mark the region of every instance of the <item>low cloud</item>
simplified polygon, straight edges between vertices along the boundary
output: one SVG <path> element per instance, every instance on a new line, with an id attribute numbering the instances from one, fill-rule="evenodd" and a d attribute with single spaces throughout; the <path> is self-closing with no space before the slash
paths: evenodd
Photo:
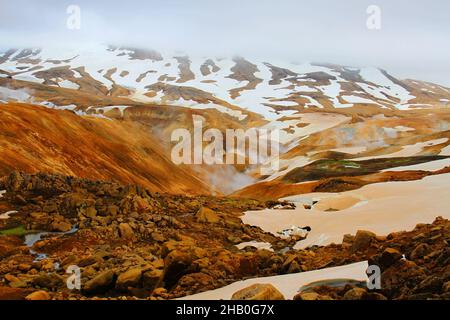
<path id="1" fill-rule="evenodd" d="M 88 42 L 97 42 L 153 48 L 159 50 L 182 50 L 191 54 L 209 56 L 227 56 L 238 54 L 249 57 L 262 58 L 270 61 L 287 60 L 295 62 L 310 61 L 327 62 L 358 66 L 376 66 L 384 68 L 400 78 L 414 78 L 431 81 L 450 86 L 450 44 L 448 37 L 450 30 L 450 2 L 446 0 L 436 0 L 424 3 L 401 0 L 394 1 L 384 0 L 373 1 L 359 0 L 336 1 L 332 0 L 307 1 L 297 0 L 269 1 L 265 0 L 193 1 L 172 0 L 148 1 L 141 0 L 119 1 L 82 1 L 18 0 L 14 1 L 0 0 L 0 47 L 44 46 L 58 44 L 69 44 L 82 45 Z M 374 4 L 381 8 L 381 30 L 370 30 L 366 27 L 367 7 Z M 81 10 L 81 30 L 69 30 L 66 26 L 68 15 L 66 11 L 69 5 L 78 5 Z"/>

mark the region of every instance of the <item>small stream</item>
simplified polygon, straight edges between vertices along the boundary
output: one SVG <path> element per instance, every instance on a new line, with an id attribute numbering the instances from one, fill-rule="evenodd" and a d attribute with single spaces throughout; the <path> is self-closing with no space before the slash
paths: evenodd
<path id="1" fill-rule="evenodd" d="M 35 260 L 33 261 L 40 261 L 46 258 L 47 258 L 47 254 L 43 253 L 39 253 L 32 249 L 33 245 L 44 237 L 51 235 L 65 235 L 72 234 L 78 231 L 78 230 L 77 226 L 73 226 L 71 230 L 64 232 L 40 232 L 32 233 L 25 235 L 25 237 L 24 244 L 28 247 L 31 254 L 35 256 Z"/>

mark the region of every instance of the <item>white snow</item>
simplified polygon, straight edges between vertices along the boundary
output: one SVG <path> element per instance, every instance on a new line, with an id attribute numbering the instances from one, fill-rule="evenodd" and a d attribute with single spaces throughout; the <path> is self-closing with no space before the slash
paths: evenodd
<path id="1" fill-rule="evenodd" d="M 382 128 L 386 133 L 389 137 L 396 138 L 398 133 L 400 132 L 404 132 L 415 131 L 415 129 L 413 128 L 402 126 L 397 126 L 393 128 L 389 127 L 382 127 Z"/>
<path id="2" fill-rule="evenodd" d="M 352 154 L 356 154 L 361 153 L 367 150 L 367 146 L 349 146 L 347 147 L 342 147 L 331 149 L 329 150 L 332 151 L 345 153 Z"/>
<path id="3" fill-rule="evenodd" d="M 124 111 L 124 110 L 128 108 L 130 106 L 114 105 L 113 106 L 99 107 L 92 107 L 92 106 L 87 109 L 86 112 L 87 113 L 88 113 L 90 109 L 98 111 L 101 110 L 104 112 L 110 111 L 111 110 L 118 109 L 123 117 Z"/>
<path id="4" fill-rule="evenodd" d="M 441 150 L 439 154 L 440 155 L 449 155 L 450 157 L 450 145 L 448 145 L 443 148 Z"/>
<path id="5" fill-rule="evenodd" d="M 177 99 L 179 100 L 174 100 L 169 102 L 168 104 L 173 105 L 195 109 L 215 109 L 221 112 L 237 118 L 240 121 L 244 120 L 247 116 L 247 115 L 238 110 L 235 110 L 210 102 L 206 104 L 201 104 L 195 101 L 191 100 L 186 100 L 182 98 Z"/>
<path id="6" fill-rule="evenodd" d="M 270 232 L 276 235 L 278 231 L 292 225 L 311 226 L 311 231 L 306 239 L 298 242 L 295 248 L 304 248 L 313 245 L 326 245 L 332 243 L 341 243 L 344 234 L 355 234 L 357 230 L 368 230 L 380 235 L 386 235 L 390 232 L 413 229 L 417 223 L 431 223 L 437 216 L 450 217 L 450 212 L 445 209 L 446 201 L 450 196 L 450 174 L 440 174 L 426 177 L 420 180 L 395 182 L 383 182 L 366 185 L 359 189 L 337 193 L 311 193 L 298 196 L 314 198 L 321 197 L 321 201 L 328 201 L 332 199 L 334 203 L 341 199 L 342 210 L 331 212 L 316 209 L 316 204 L 312 209 L 308 210 L 300 206 L 293 210 L 276 210 L 268 209 L 257 211 L 249 211 L 241 218 L 244 223 L 262 228 L 265 232 Z M 354 199 L 358 200 L 362 205 L 354 205 Z M 291 201 L 293 197 L 285 198 Z"/>
<path id="7" fill-rule="evenodd" d="M 279 106 L 288 106 L 286 107 L 293 106 L 297 106 L 298 104 L 297 102 L 291 101 L 282 101 L 274 100 L 270 100 L 266 103 L 269 104 L 271 104 Z"/>
<path id="8" fill-rule="evenodd" d="M 179 300 L 229 300 L 235 292 L 255 284 L 271 284 L 281 292 L 286 299 L 292 299 L 298 293 L 300 288 L 313 282 L 325 280 L 342 279 L 350 279 L 363 282 L 368 280 L 366 272 L 368 265 L 368 261 L 363 261 L 347 265 L 304 272 L 276 276 L 253 278 L 235 282 L 227 286 L 221 288 L 200 293 L 180 298 Z"/>
<path id="9" fill-rule="evenodd" d="M 70 89 L 74 89 L 76 90 L 80 88 L 81 87 L 77 84 L 71 81 L 67 80 L 61 80 L 63 81 L 59 81 L 58 84 L 61 87 Z"/>
<path id="10" fill-rule="evenodd" d="M 392 153 L 365 157 L 355 158 L 351 160 L 359 161 L 366 160 L 383 158 L 406 157 L 414 156 L 420 154 L 423 150 L 423 148 L 437 145 L 442 144 L 448 141 L 448 138 L 439 138 L 441 139 L 436 139 L 423 142 L 418 142 L 414 144 L 402 146 L 402 150 Z"/>
<path id="11" fill-rule="evenodd" d="M 397 103 L 396 108 L 400 110 L 419 109 L 425 109 L 433 107 L 433 105 L 429 104 L 409 104 L 405 103 L 407 104 L 398 104 Z"/>
<path id="12" fill-rule="evenodd" d="M 5 87 L 0 87 L 0 99 L 5 101 L 16 100 L 14 101 L 24 102 L 28 101 L 31 97 L 31 96 L 28 90 L 24 89 L 12 89 Z"/>
<path id="13" fill-rule="evenodd" d="M 327 86 L 323 86 L 319 87 L 324 94 L 329 97 L 332 102 L 334 107 L 339 108 L 346 108 L 351 107 L 354 105 L 352 104 L 344 104 L 340 102 L 338 98 L 340 95 L 341 91 L 341 87 L 338 80 L 330 80 L 331 84 Z"/>
<path id="14" fill-rule="evenodd" d="M 44 102 L 40 102 L 39 105 L 52 109 L 63 110 L 68 110 L 75 111 L 77 107 L 77 106 L 73 104 L 67 105 L 55 105 L 54 103 L 46 101 L 42 101 Z"/>
<path id="15" fill-rule="evenodd" d="M 393 82 L 382 73 L 380 69 L 371 67 L 369 67 L 360 69 L 360 76 L 365 80 L 381 87 L 379 88 L 380 92 L 384 93 L 400 100 L 400 103 L 406 103 L 411 99 L 415 98 L 410 92 L 401 86 Z"/>
<path id="16" fill-rule="evenodd" d="M 273 251 L 273 250 L 270 243 L 264 242 L 253 241 L 249 241 L 247 242 L 243 242 L 236 245 L 237 248 L 241 250 L 248 246 L 257 248 L 258 249 L 263 249 L 271 251 Z"/>
<path id="17" fill-rule="evenodd" d="M 69 48 L 46 47 L 34 58 L 42 60 L 38 65 L 43 67 L 38 71 L 47 70 L 56 66 L 61 67 L 69 66 L 74 73 L 74 78 L 80 78 L 81 74 L 73 69 L 83 67 L 88 74 L 109 89 L 115 84 L 129 89 L 132 93 L 130 98 L 143 102 L 158 102 L 162 96 L 151 98 L 144 95 L 147 91 L 147 86 L 160 82 L 172 85 L 193 87 L 212 94 L 217 98 L 230 104 L 259 114 L 268 120 L 274 120 L 279 116 L 270 105 L 295 108 L 297 103 L 288 100 L 295 96 L 307 99 L 306 108 L 314 107 L 323 108 L 314 96 L 323 93 L 337 109 L 352 107 L 354 103 L 377 103 L 376 98 L 380 107 L 395 106 L 401 109 L 416 107 L 426 107 L 408 104 L 408 101 L 414 98 L 406 89 L 390 80 L 378 68 L 356 68 L 346 67 L 345 69 L 356 72 L 358 69 L 362 78 L 370 83 L 356 82 L 363 89 L 352 92 L 369 96 L 363 97 L 346 93 L 340 101 L 340 96 L 343 92 L 341 85 L 347 81 L 341 77 L 339 72 L 331 68 L 307 63 L 298 64 L 281 61 L 270 61 L 271 65 L 290 70 L 298 75 L 296 84 L 281 78 L 280 84 L 274 85 L 269 84 L 273 75 L 263 59 L 249 59 L 258 69 L 254 76 L 263 80 L 253 89 L 240 91 L 240 95 L 233 99 L 230 95 L 230 90 L 245 87 L 248 81 L 238 81 L 230 78 L 235 62 L 228 58 L 221 59 L 215 58 L 211 59 L 220 69 L 214 73 L 209 66 L 210 74 L 203 76 L 200 69 L 206 60 L 204 57 L 190 56 L 190 68 L 195 78 L 181 83 L 178 60 L 173 57 L 182 55 L 171 52 L 161 52 L 163 57 L 161 61 L 130 59 L 129 55 L 131 51 L 123 49 L 109 50 L 103 45 L 86 45 L 81 51 L 78 47 Z M 34 65 L 9 59 L 0 66 L 7 72 L 21 72 L 13 77 L 17 79 L 41 83 L 45 80 L 36 78 L 33 71 L 29 71 Z M 328 74 L 332 78 L 329 85 L 313 86 L 317 81 L 306 75 L 318 72 Z M 59 86 L 78 90 L 78 85 L 68 80 L 60 80 Z M 216 107 L 220 112 L 231 113 L 228 109 L 210 105 L 203 108 Z M 115 72 L 110 75 L 111 81 L 105 78 L 107 71 L 116 68 Z M 63 61 L 58 65 L 48 62 L 50 59 Z M 160 79 L 162 75 L 173 79 Z M 137 78 L 146 74 L 138 83 Z M 189 107 L 200 108 L 197 104 Z M 28 68 L 23 72 L 22 67 Z"/>
<path id="18" fill-rule="evenodd" d="M 361 103 L 374 104 L 378 104 L 377 102 L 369 99 L 354 95 L 350 96 L 349 95 L 346 95 L 342 96 L 342 98 L 349 103 L 357 103 L 355 104 Z"/>
<path id="19" fill-rule="evenodd" d="M 8 211 L 8 212 L 1 214 L 0 215 L 0 220 L 4 220 L 9 219 L 11 214 L 17 213 L 17 211 Z"/>

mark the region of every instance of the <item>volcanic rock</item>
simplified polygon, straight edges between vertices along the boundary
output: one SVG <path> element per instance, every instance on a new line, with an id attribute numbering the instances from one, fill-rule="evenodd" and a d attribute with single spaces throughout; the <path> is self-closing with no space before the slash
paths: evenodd
<path id="1" fill-rule="evenodd" d="M 132 268 L 118 276 L 116 284 L 116 288 L 121 289 L 123 290 L 128 288 L 129 287 L 136 287 L 139 285 L 142 275 L 142 269 L 140 268 Z"/>
<path id="2" fill-rule="evenodd" d="M 352 249 L 354 252 L 358 251 L 363 250 L 369 247 L 372 241 L 376 238 L 376 234 L 372 232 L 363 230 L 358 230 L 356 234 L 353 242 Z"/>
<path id="3" fill-rule="evenodd" d="M 99 274 L 95 277 L 87 282 L 86 283 L 83 288 L 83 291 L 88 294 L 101 293 L 105 292 L 114 287 L 115 281 L 116 281 L 116 277 L 115 272 L 111 270 L 107 270 Z"/>
<path id="4" fill-rule="evenodd" d="M 39 290 L 41 291 L 36 291 L 32 293 L 27 296 L 26 295 L 26 300 L 50 300 L 51 298 L 49 294 L 45 291 Z"/>
<path id="5" fill-rule="evenodd" d="M 196 214 L 196 219 L 198 222 L 205 223 L 215 223 L 219 222 L 220 219 L 218 215 L 212 210 L 206 207 L 201 207 L 197 213 Z"/>
<path id="6" fill-rule="evenodd" d="M 232 295 L 231 300 L 285 300 L 283 294 L 276 289 L 273 285 L 269 284 L 255 284 L 240 290 L 236 292 Z"/>

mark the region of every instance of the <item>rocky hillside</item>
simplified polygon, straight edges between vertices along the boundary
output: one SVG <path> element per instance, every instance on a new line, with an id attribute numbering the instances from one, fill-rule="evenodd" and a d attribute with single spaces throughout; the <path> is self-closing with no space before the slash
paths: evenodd
<path id="1" fill-rule="evenodd" d="M 146 124 L 130 121 L 114 121 L 93 117 L 80 117 L 69 111 L 58 111 L 26 104 L 10 104 L 0 106 L 0 151 L 2 155 L 0 162 L 0 174 L 5 175 L 15 170 L 21 170 L 31 173 L 42 171 L 95 179 L 109 180 L 118 182 L 139 184 L 153 191 L 192 194 L 207 194 L 214 192 L 214 188 L 204 183 L 187 167 L 173 165 L 168 153 Z"/>
<path id="2" fill-rule="evenodd" d="M 368 231 L 358 231 L 355 236 L 347 235 L 341 245 L 329 246 L 342 249 L 346 255 L 359 253 L 368 258 L 369 265 L 378 265 L 381 270 L 381 289 L 373 291 L 366 288 L 347 286 L 339 287 L 329 286 L 322 284 L 311 286 L 298 294 L 294 299 L 305 300 L 337 299 L 352 300 L 379 299 L 406 299 L 410 300 L 443 299 L 448 300 L 450 296 L 450 251 L 449 247 L 450 235 L 450 221 L 438 217 L 432 224 L 418 224 L 413 231 L 392 233 L 385 237 L 380 237 Z"/>
<path id="3" fill-rule="evenodd" d="M 393 233 L 383 238 L 367 231 L 360 231 L 354 236 L 346 236 L 343 243 L 300 250 L 289 249 L 299 238 L 281 239 L 258 228 L 243 224 L 239 217 L 243 211 L 260 209 L 275 205 L 283 207 L 283 203 L 211 197 L 196 197 L 161 195 L 137 186 L 124 186 L 116 183 L 83 179 L 56 175 L 11 173 L 0 180 L 0 190 L 5 190 L 0 197 L 0 209 L 8 213 L 0 215 L 0 299 L 61 299 L 74 298 L 169 299 L 220 287 L 243 278 L 301 272 L 368 260 L 382 269 L 382 289 L 372 293 L 351 285 L 331 288 L 322 286 L 298 294 L 297 299 L 449 299 L 450 262 L 449 248 L 450 222 L 439 217 L 432 225 L 418 225 L 414 230 Z M 82 290 L 69 290 L 66 285 L 66 268 L 72 265 L 81 267 Z M 240 250 L 234 245 L 251 240 L 271 243 L 274 251 L 247 247 Z"/>

